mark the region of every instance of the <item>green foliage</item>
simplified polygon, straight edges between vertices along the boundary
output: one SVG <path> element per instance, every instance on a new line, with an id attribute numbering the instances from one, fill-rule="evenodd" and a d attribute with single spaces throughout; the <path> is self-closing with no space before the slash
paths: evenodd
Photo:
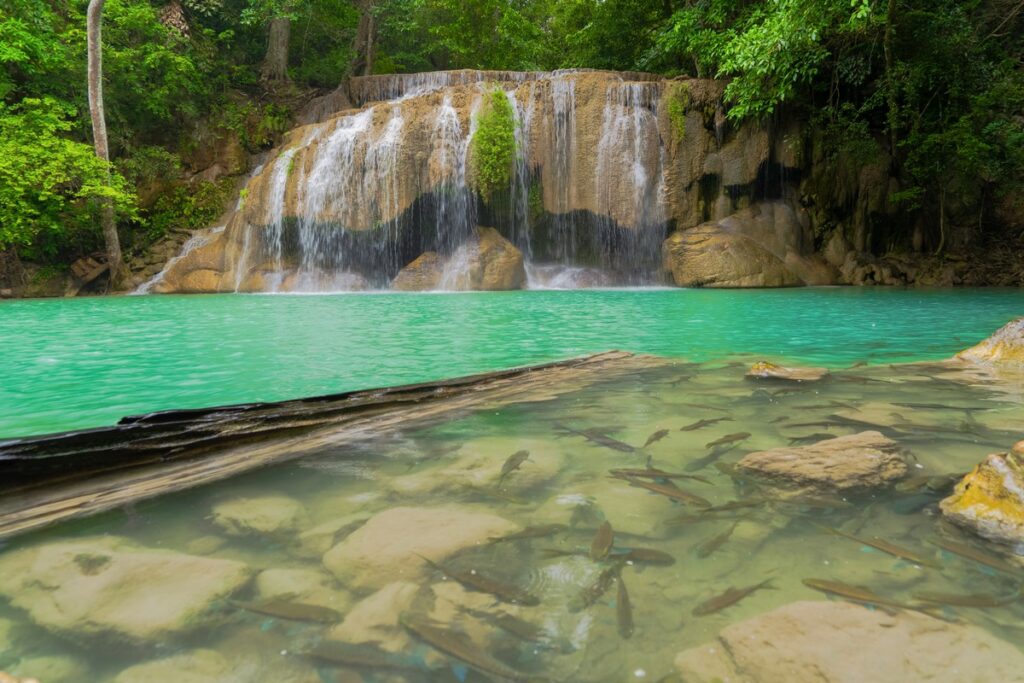
<path id="1" fill-rule="evenodd" d="M 193 230 L 207 227 L 223 213 L 225 205 L 231 195 L 234 182 L 230 179 L 224 179 L 216 183 L 208 182 L 199 182 L 193 186 L 179 185 L 169 192 L 161 196 L 145 220 L 147 238 L 151 241 L 158 239 L 172 229 L 182 229 Z"/>
<path id="2" fill-rule="evenodd" d="M 686 83 L 676 82 L 672 83 L 667 94 L 668 99 L 667 112 L 677 139 L 681 140 L 685 138 L 686 130 L 686 115 L 690 102 L 690 96 L 689 89 Z"/>
<path id="3" fill-rule="evenodd" d="M 133 216 L 134 196 L 123 176 L 111 172 L 110 165 L 96 158 L 92 147 L 68 138 L 75 110 L 52 99 L 26 98 L 16 105 L 0 105 L 0 249 L 13 245 L 35 245 L 37 254 L 51 255 L 58 250 L 61 240 L 92 241 L 96 236 L 93 201 L 102 197 L 110 198 L 122 215 Z"/>
<path id="4" fill-rule="evenodd" d="M 489 196 L 496 190 L 509 185 L 516 156 L 516 150 L 514 113 L 505 93 L 501 88 L 495 87 L 488 94 L 481 111 L 477 117 L 477 128 L 472 141 L 472 158 L 474 179 L 477 190 L 484 196 Z"/>

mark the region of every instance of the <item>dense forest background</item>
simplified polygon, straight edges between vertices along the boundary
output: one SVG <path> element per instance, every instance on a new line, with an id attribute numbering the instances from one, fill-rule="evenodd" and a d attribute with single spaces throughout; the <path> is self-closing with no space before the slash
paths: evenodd
<path id="1" fill-rule="evenodd" d="M 86 97 L 86 0 L 5 0 L 0 11 L 0 253 L 40 263 L 65 264 L 102 246 L 97 207 L 101 198 L 113 199 L 127 252 L 136 254 L 171 229 L 199 228 L 214 220 L 235 188 L 231 180 L 198 172 L 209 166 L 211 150 L 232 139 L 236 157 L 270 148 L 306 102 L 353 75 L 463 68 L 538 70 L 581 67 L 651 71 L 671 76 L 724 77 L 729 118 L 797 116 L 814 128 L 836 156 L 866 163 L 884 155 L 899 184 L 891 199 L 908 215 L 1006 239 L 1024 240 L 1024 0 L 169 0 L 107 0 L 104 16 L 104 81 L 112 167 L 94 156 Z"/>

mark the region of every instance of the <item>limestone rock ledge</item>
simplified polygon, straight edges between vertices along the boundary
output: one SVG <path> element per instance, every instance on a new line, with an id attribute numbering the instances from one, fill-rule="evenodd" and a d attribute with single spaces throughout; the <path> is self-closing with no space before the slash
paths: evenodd
<path id="1" fill-rule="evenodd" d="M 931 683 L 1024 683 L 1024 652 L 974 625 L 948 623 L 906 610 L 894 615 L 843 602 L 801 601 L 723 628 L 716 640 L 680 653 L 674 661 L 681 678 L 689 683 L 865 683 L 902 683 L 927 680 Z"/>
<path id="2" fill-rule="evenodd" d="M 980 343 L 957 354 L 957 358 L 973 362 L 1011 364 L 1024 366 L 1024 316 L 1008 323 Z"/>
<path id="3" fill-rule="evenodd" d="M 985 538 L 1017 546 L 1024 549 L 1024 453 L 1014 452 L 990 455 L 956 485 L 953 494 L 940 502 L 940 509 L 947 518 Z"/>
<path id="4" fill-rule="evenodd" d="M 664 268 L 675 285 L 686 287 L 741 288 L 748 287 L 782 287 L 833 284 L 838 280 L 834 268 L 817 255 L 808 255 L 812 250 L 809 236 L 790 207 L 779 201 L 752 205 L 720 220 L 707 222 L 690 229 L 676 231 L 668 237 L 663 246 Z"/>
<path id="5" fill-rule="evenodd" d="M 459 247 L 452 255 L 446 258 L 434 252 L 424 253 L 400 271 L 392 282 L 392 289 L 403 291 L 451 290 L 460 291 L 497 291 L 521 289 L 525 285 L 526 275 L 522 252 L 492 228 L 482 227 L 477 229 L 475 237 Z"/>

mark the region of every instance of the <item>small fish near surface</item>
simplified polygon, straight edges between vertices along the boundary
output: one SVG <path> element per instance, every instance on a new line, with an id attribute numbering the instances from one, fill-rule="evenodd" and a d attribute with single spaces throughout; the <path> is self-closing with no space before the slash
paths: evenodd
<path id="1" fill-rule="evenodd" d="M 748 499 L 731 501 L 720 505 L 716 505 L 705 509 L 701 512 L 705 514 L 710 513 L 725 512 L 764 506 L 768 501 L 764 498 L 750 498 Z"/>
<path id="2" fill-rule="evenodd" d="M 802 581 L 805 586 L 823 593 L 845 599 L 862 605 L 879 607 L 888 613 L 893 614 L 895 610 L 904 609 L 922 612 L 931 616 L 928 608 L 915 605 L 884 597 L 863 586 L 855 586 L 836 581 L 810 578 Z"/>
<path id="3" fill-rule="evenodd" d="M 692 610 L 693 616 L 706 616 L 720 611 L 736 604 L 753 593 L 761 589 L 767 588 L 770 586 L 772 579 L 766 579 L 766 580 L 754 585 L 743 588 L 730 587 L 725 592 L 702 603 Z"/>
<path id="4" fill-rule="evenodd" d="M 724 531 L 714 536 L 709 538 L 701 543 L 696 548 L 696 553 L 698 557 L 703 559 L 708 557 L 724 545 L 728 541 L 738 524 L 738 520 Z"/>
<path id="5" fill-rule="evenodd" d="M 530 453 L 526 450 L 520 450 L 508 457 L 501 469 L 497 484 L 499 486 L 501 485 L 506 476 L 516 471 L 529 459 Z"/>
<path id="6" fill-rule="evenodd" d="M 714 447 L 708 455 L 701 457 L 686 464 L 683 469 L 688 472 L 698 471 L 708 466 L 717 462 L 722 456 L 738 447 L 738 443 L 734 443 Z"/>
<path id="7" fill-rule="evenodd" d="M 602 561 L 607 557 L 612 547 L 614 540 L 614 532 L 612 526 L 608 521 L 604 521 L 599 527 L 592 541 L 590 548 L 590 558 L 594 561 Z"/>
<path id="8" fill-rule="evenodd" d="M 984 594 L 952 594 L 922 591 L 912 594 L 915 599 L 923 602 L 958 607 L 989 608 L 996 608 L 1005 606 L 1021 600 L 1022 596 L 1020 590 L 1010 596 L 999 596 Z"/>
<path id="9" fill-rule="evenodd" d="M 734 419 L 730 417 L 718 417 L 720 418 L 706 419 L 702 419 L 681 428 L 679 431 L 694 431 L 725 421 L 731 421 Z"/>
<path id="10" fill-rule="evenodd" d="M 749 438 L 751 434 L 747 432 L 738 432 L 726 435 L 720 438 L 705 444 L 705 448 L 714 448 L 718 446 L 723 446 L 741 442 Z"/>
<path id="11" fill-rule="evenodd" d="M 1024 567 L 1017 566 L 999 557 L 966 544 L 942 538 L 927 539 L 927 542 L 941 549 L 1007 574 L 1021 576 L 1024 572 Z"/>
<path id="12" fill-rule="evenodd" d="M 634 629 L 633 613 L 631 604 L 627 589 L 620 571 L 617 578 L 618 588 L 616 602 L 617 624 L 619 635 L 624 639 L 628 639 L 633 635 Z"/>
<path id="13" fill-rule="evenodd" d="M 818 432 L 803 436 L 794 437 L 788 438 L 788 444 L 792 446 L 811 445 L 826 440 L 831 439 L 836 437 L 836 435 L 827 433 Z"/>
<path id="14" fill-rule="evenodd" d="M 927 558 L 911 550 L 884 540 L 876 536 L 868 538 L 857 536 L 831 527 L 820 527 L 825 531 L 876 549 L 912 563 L 935 569 L 941 569 L 942 565 L 933 559 Z"/>
<path id="15" fill-rule="evenodd" d="M 662 483 L 633 478 L 627 478 L 626 480 L 632 486 L 645 489 L 664 496 L 675 501 L 701 508 L 706 508 L 711 507 L 711 502 L 697 495 L 685 491 L 670 482 Z"/>
<path id="16" fill-rule="evenodd" d="M 245 601 L 229 600 L 228 604 L 236 608 L 255 613 L 287 620 L 320 623 L 336 623 L 341 621 L 343 615 L 332 609 L 316 605 L 277 599 L 260 601 Z"/>
<path id="17" fill-rule="evenodd" d="M 636 478 L 659 479 L 669 480 L 674 479 L 685 479 L 697 481 L 710 485 L 714 483 L 704 477 L 689 474 L 669 472 L 655 468 L 619 468 L 610 470 L 609 473 L 612 477 L 623 479 Z"/>
<path id="18" fill-rule="evenodd" d="M 624 564 L 620 561 L 602 570 L 591 585 L 584 588 L 569 605 L 570 612 L 578 612 L 595 604 L 608 590 L 619 575 Z"/>
<path id="19" fill-rule="evenodd" d="M 675 558 L 669 554 L 659 550 L 647 548 L 633 548 L 625 552 L 615 554 L 614 557 L 622 560 L 628 563 L 647 564 L 658 566 L 672 566 L 675 562 Z"/>
<path id="20" fill-rule="evenodd" d="M 557 423 L 556 428 L 568 433 L 583 437 L 590 442 L 600 446 L 627 453 L 634 453 L 637 449 L 630 445 L 611 437 L 603 430 L 595 428 L 580 430 L 569 427 L 563 424 Z"/>
<path id="21" fill-rule="evenodd" d="M 651 434 L 648 438 L 644 444 L 642 448 L 646 448 L 655 443 L 665 438 L 669 433 L 669 429 L 660 429 Z"/>
<path id="22" fill-rule="evenodd" d="M 471 616 L 494 626 L 525 642 L 536 642 L 544 638 L 544 631 L 542 627 L 505 612 L 493 613 L 461 606 L 460 610 Z"/>
<path id="23" fill-rule="evenodd" d="M 549 537 L 568 530 L 568 525 L 557 523 L 549 524 L 533 526 L 529 526 L 517 532 L 505 536 L 488 538 L 488 542 L 492 544 Z"/>
<path id="24" fill-rule="evenodd" d="M 449 577 L 467 588 L 492 595 L 501 601 L 528 606 L 534 606 L 540 604 L 540 599 L 531 594 L 524 589 L 509 583 L 488 577 L 476 571 L 457 570 L 437 563 L 421 555 L 418 555 L 427 565 Z"/>
<path id="25" fill-rule="evenodd" d="M 502 662 L 479 648 L 464 634 L 453 630 L 442 624 L 423 618 L 403 614 L 400 618 L 401 625 L 415 637 L 444 654 L 463 663 L 469 667 L 486 675 L 521 683 L 540 679 L 517 670 Z"/>
<path id="26" fill-rule="evenodd" d="M 356 644 L 333 640 L 325 639 L 303 654 L 320 662 L 339 666 L 377 670 L 382 669 L 405 670 L 419 670 L 416 661 L 410 658 L 383 650 L 370 643 L 364 643 Z"/>

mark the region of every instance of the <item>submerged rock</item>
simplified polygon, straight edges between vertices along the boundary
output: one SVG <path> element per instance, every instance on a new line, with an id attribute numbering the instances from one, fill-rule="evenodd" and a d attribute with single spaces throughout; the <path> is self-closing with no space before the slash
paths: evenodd
<path id="1" fill-rule="evenodd" d="M 213 523 L 225 533 L 231 536 L 249 536 L 254 535 L 283 536 L 295 533 L 306 524 L 306 512 L 301 503 L 285 496 L 259 496 L 233 499 L 213 506 Z"/>
<path id="2" fill-rule="evenodd" d="M 680 676 L 689 683 L 865 683 L 902 683 L 927 680 L 932 683 L 1024 683 L 1024 653 L 977 626 L 949 623 L 908 610 L 893 615 L 844 602 L 801 601 L 723 628 L 715 641 L 683 651 L 674 660 Z"/>
<path id="3" fill-rule="evenodd" d="M 392 289 L 404 291 L 452 290 L 467 291 L 471 290 L 494 291 L 521 289 L 527 280 L 522 252 L 493 228 L 481 227 L 476 229 L 476 235 L 460 246 L 449 257 L 443 257 L 435 252 L 426 252 L 400 271 L 392 283 Z"/>
<path id="4" fill-rule="evenodd" d="M 1024 364 L 1024 316 L 1008 323 L 980 343 L 957 354 L 957 358 L 975 362 Z"/>
<path id="5" fill-rule="evenodd" d="M 708 222 L 693 228 L 673 232 L 663 244 L 664 267 L 676 285 L 686 287 L 740 288 L 747 287 L 783 287 L 813 284 L 829 284 L 835 281 L 834 270 L 818 256 L 805 256 L 806 233 L 791 208 L 781 203 L 763 203 L 737 212 L 721 220 Z"/>
<path id="6" fill-rule="evenodd" d="M 21 659 L 16 667 L 12 669 L 13 674 L 21 677 L 22 683 L 27 683 L 31 681 L 40 681 L 44 683 L 79 683 L 91 679 L 88 666 L 81 660 L 68 655 L 41 655 Z M 4 680 L 0 678 L 0 683 Z"/>
<path id="7" fill-rule="evenodd" d="M 1024 453 L 1013 452 L 989 455 L 957 484 L 952 495 L 940 502 L 940 508 L 944 515 L 954 522 L 988 539 L 1011 544 L 1024 548 Z"/>
<path id="8" fill-rule="evenodd" d="M 411 640 L 399 623 L 400 615 L 411 607 L 420 589 L 417 584 L 404 581 L 399 581 L 387 585 L 354 605 L 342 623 L 332 628 L 327 635 L 329 639 L 351 643 L 373 643 L 390 652 L 398 652 L 404 650 L 411 644 Z"/>
<path id="9" fill-rule="evenodd" d="M 746 376 L 755 379 L 776 379 L 803 382 L 816 381 L 828 376 L 829 372 L 826 368 L 792 368 L 780 366 L 764 361 L 760 361 L 752 365 Z"/>
<path id="10" fill-rule="evenodd" d="M 114 679 L 114 683 L 217 683 L 231 678 L 232 668 L 231 663 L 218 652 L 207 649 L 197 649 L 169 657 L 139 664 L 125 669 Z"/>
<path id="11" fill-rule="evenodd" d="M 419 579 L 423 576 L 425 564 L 420 555 L 438 563 L 461 550 L 486 542 L 490 537 L 503 535 L 518 530 L 517 525 L 501 517 L 462 506 L 449 505 L 437 507 L 396 507 L 377 514 L 323 556 L 323 563 L 344 585 L 362 588 L 378 588 L 394 581 Z"/>
<path id="12" fill-rule="evenodd" d="M 0 683 L 40 683 L 37 678 L 18 678 L 12 675 L 2 671 L 0 671 Z"/>
<path id="13" fill-rule="evenodd" d="M 844 490 L 885 486 L 905 476 L 908 467 L 899 454 L 897 443 L 875 431 L 868 431 L 829 439 L 801 447 L 784 447 L 751 453 L 739 461 L 738 468 L 788 484 L 836 490 Z"/>
<path id="14" fill-rule="evenodd" d="M 248 567 L 240 562 L 191 556 L 175 552 L 139 547 L 128 540 L 115 537 L 95 537 L 49 543 L 8 553 L 0 558 L 0 594 L 14 607 L 25 611 L 33 622 L 46 629 L 76 637 L 112 636 L 137 641 L 154 641 L 208 624 L 219 601 L 247 583 L 250 575 Z"/>
<path id="15" fill-rule="evenodd" d="M 291 568 L 273 568 L 262 571 L 257 577 L 255 583 L 258 600 L 267 600 L 278 599 L 330 608 L 338 612 L 344 612 L 352 603 L 351 595 L 337 586 L 334 578 L 325 572 L 311 569 Z"/>

